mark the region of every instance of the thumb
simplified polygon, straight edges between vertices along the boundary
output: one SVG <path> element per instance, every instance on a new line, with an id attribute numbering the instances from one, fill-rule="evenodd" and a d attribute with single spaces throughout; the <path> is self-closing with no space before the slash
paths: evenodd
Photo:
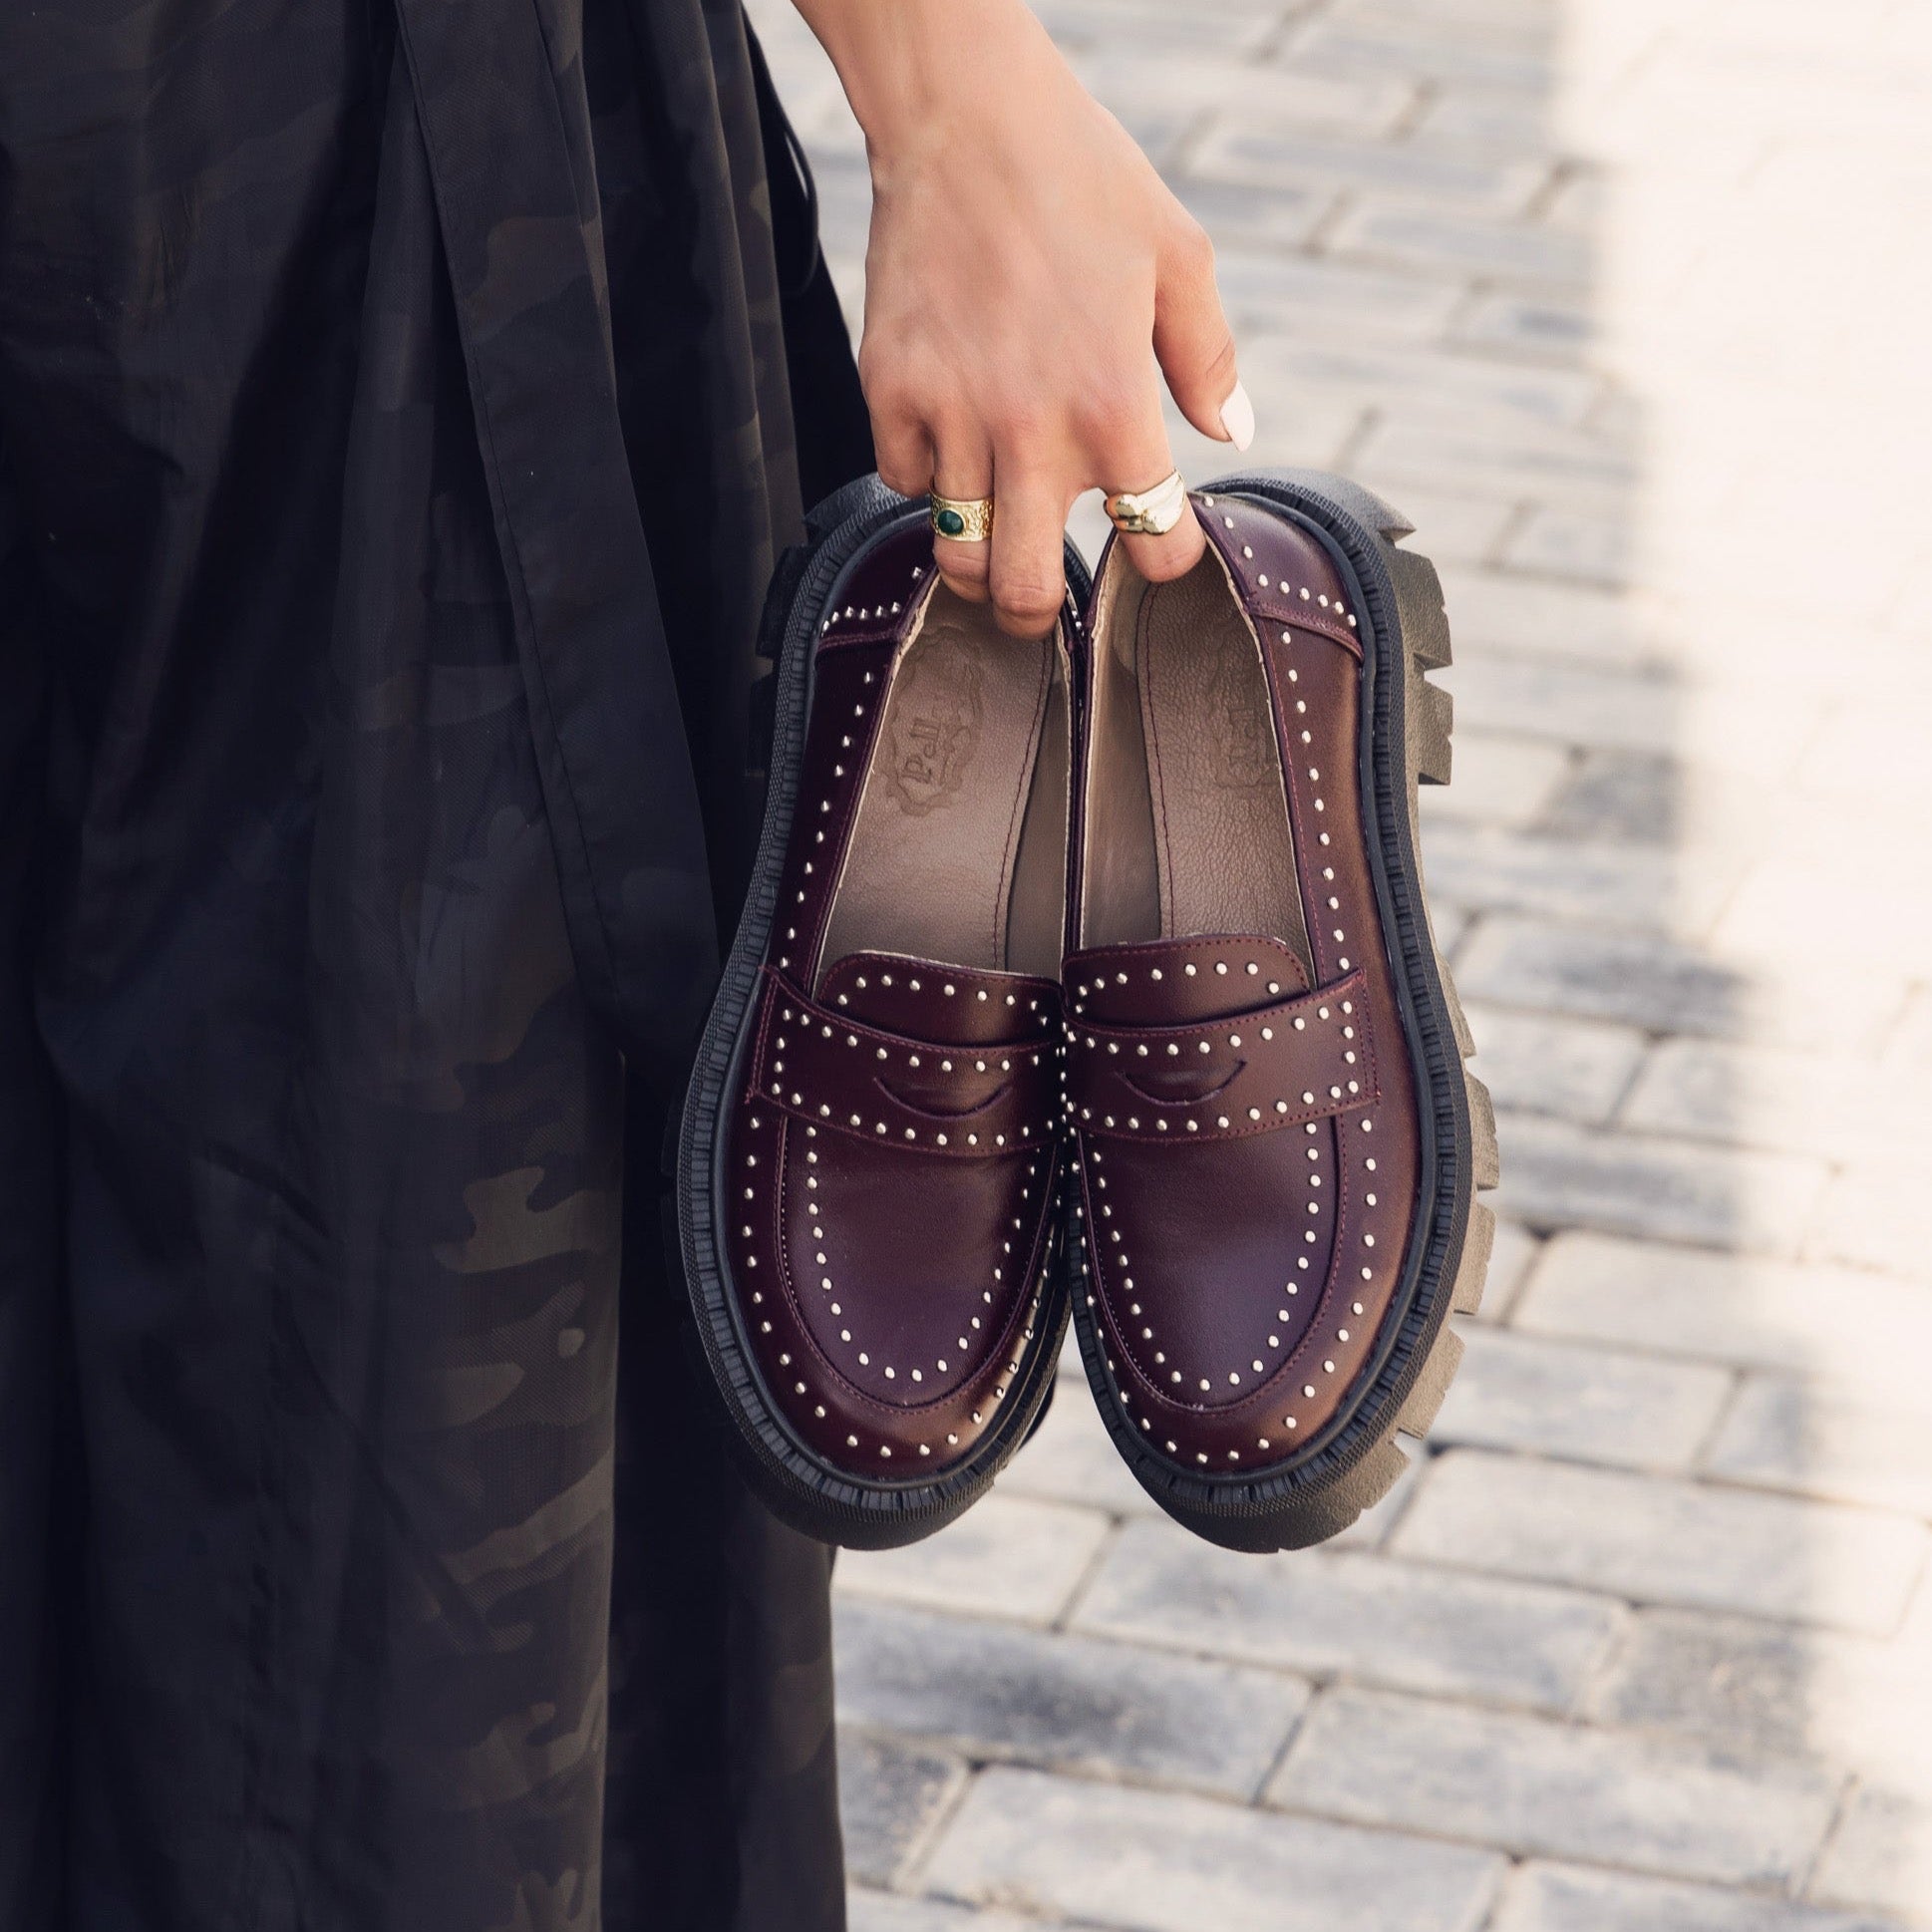
<path id="1" fill-rule="evenodd" d="M 1199 226 L 1190 221 L 1163 253 L 1157 265 L 1153 348 L 1169 388 L 1184 417 L 1202 434 L 1245 452 L 1254 440 L 1255 420 L 1252 405 L 1238 378 L 1236 349 L 1216 286 L 1212 244 Z"/>

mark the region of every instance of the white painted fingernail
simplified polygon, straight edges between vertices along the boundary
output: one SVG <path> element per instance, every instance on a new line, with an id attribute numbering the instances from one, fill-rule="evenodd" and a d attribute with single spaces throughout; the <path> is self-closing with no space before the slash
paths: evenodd
<path id="1" fill-rule="evenodd" d="M 1221 408 L 1221 422 L 1230 442 L 1237 451 L 1245 453 L 1253 442 L 1256 427 L 1254 409 L 1244 386 L 1238 383 Z"/>

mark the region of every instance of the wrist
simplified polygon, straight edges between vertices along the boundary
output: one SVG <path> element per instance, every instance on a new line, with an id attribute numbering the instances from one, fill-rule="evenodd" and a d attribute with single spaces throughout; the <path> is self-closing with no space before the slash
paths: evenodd
<path id="1" fill-rule="evenodd" d="M 863 131 L 874 172 L 897 161 L 965 113 L 982 113 L 995 108 L 1043 53 L 1055 58 L 1051 42 L 1024 0 L 797 0 L 798 7 L 833 62 L 854 115 Z"/>

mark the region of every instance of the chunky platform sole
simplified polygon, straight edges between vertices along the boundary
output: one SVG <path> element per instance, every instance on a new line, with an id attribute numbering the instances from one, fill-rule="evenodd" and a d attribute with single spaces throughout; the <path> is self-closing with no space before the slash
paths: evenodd
<path id="1" fill-rule="evenodd" d="M 722 1156 L 731 1107 L 742 1092 L 760 972 L 769 948 L 799 790 L 816 639 L 853 562 L 877 540 L 926 522 L 927 505 L 900 497 L 869 477 L 821 501 L 807 518 L 807 541 L 781 560 L 766 607 L 759 648 L 777 667 L 770 684 L 772 738 L 766 812 L 750 890 L 692 1072 L 678 1146 L 676 1189 L 679 1243 L 697 1332 L 732 1425 L 730 1437 L 757 1492 L 780 1519 L 817 1540 L 853 1548 L 886 1549 L 919 1540 L 953 1520 L 982 1495 L 1030 1433 L 1050 1396 L 1071 1298 L 1063 1216 L 1056 1215 L 1028 1366 L 1012 1385 L 998 1422 L 967 1459 L 927 1479 L 863 1479 L 828 1462 L 800 1440 L 771 1398 L 755 1360 L 717 1230 L 727 1225 Z M 1068 548 L 1069 584 L 1078 603 L 1086 601 L 1087 575 L 1078 553 Z"/>
<path id="2" fill-rule="evenodd" d="M 1113 1393 L 1098 1325 L 1084 1293 L 1076 1296 L 1075 1323 L 1088 1375 L 1113 1442 L 1144 1489 L 1176 1520 L 1215 1544 L 1250 1552 L 1303 1547 L 1334 1537 L 1389 1491 L 1408 1463 L 1396 1437 L 1423 1438 L 1440 1408 L 1462 1352 L 1448 1316 L 1476 1311 L 1493 1237 L 1494 1215 L 1473 1197 L 1499 1178 L 1494 1116 L 1486 1089 L 1462 1065 L 1473 1049 L 1469 1030 L 1430 926 L 1421 870 L 1417 788 L 1450 781 L 1451 699 L 1425 674 L 1451 661 L 1441 581 L 1428 558 L 1398 546 L 1412 527 L 1386 503 L 1347 480 L 1312 471 L 1253 472 L 1215 484 L 1212 495 L 1242 497 L 1284 515 L 1318 539 L 1337 564 L 1364 619 L 1362 796 L 1375 821 L 1367 827 L 1370 863 L 1419 1093 L 1422 1218 L 1381 1343 L 1326 1432 L 1311 1438 L 1296 1457 L 1262 1475 L 1193 1475 L 1150 1450 Z"/>

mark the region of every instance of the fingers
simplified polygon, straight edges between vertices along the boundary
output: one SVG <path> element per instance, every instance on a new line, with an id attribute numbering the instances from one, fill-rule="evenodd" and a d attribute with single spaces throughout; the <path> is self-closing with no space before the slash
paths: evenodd
<path id="1" fill-rule="evenodd" d="M 1065 526 L 1075 491 L 1053 470 L 1019 468 L 1015 465 L 998 464 L 999 493 L 993 532 L 990 587 L 1000 628 L 1014 637 L 1039 638 L 1052 629 L 1066 596 L 1064 549 Z"/>
<path id="2" fill-rule="evenodd" d="M 1187 221 L 1173 231 L 1157 262 L 1153 348 L 1174 399 L 1189 422 L 1201 433 L 1246 451 L 1252 442 L 1255 428 L 1253 408 L 1238 378 L 1235 345 L 1215 284 L 1213 247 L 1197 224 Z"/>
<path id="3" fill-rule="evenodd" d="M 994 464 L 990 444 L 967 433 L 947 430 L 934 435 L 935 460 L 932 489 L 939 494 L 964 501 L 994 496 Z M 991 553 L 998 538 L 998 515 L 996 511 L 994 541 L 954 539 L 934 533 L 935 563 L 943 580 L 959 595 L 973 602 L 987 601 L 992 567 Z"/>
<path id="4" fill-rule="evenodd" d="M 887 487 L 907 496 L 922 496 L 934 487 L 934 453 L 930 437 L 923 423 L 909 418 L 886 419 L 875 411 L 873 418 L 873 438 L 877 473 Z"/>

